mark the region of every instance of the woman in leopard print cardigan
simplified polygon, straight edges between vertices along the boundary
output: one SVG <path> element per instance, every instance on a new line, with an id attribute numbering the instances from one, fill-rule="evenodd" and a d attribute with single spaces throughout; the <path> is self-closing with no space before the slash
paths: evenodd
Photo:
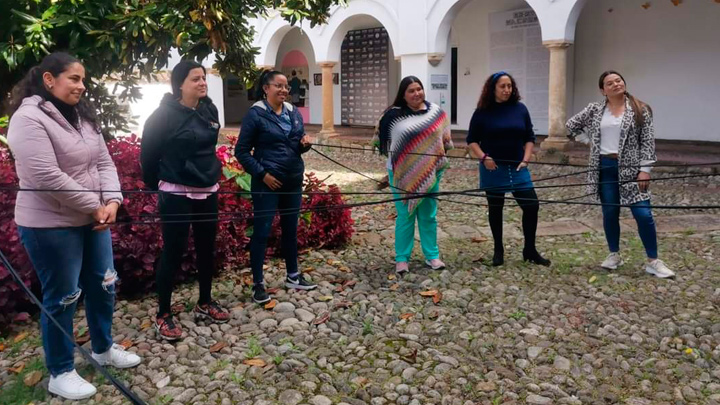
<path id="1" fill-rule="evenodd" d="M 610 254 L 602 264 L 603 269 L 615 270 L 624 263 L 619 253 L 620 228 L 619 221 L 620 205 L 629 206 L 638 225 L 638 230 L 646 251 L 648 261 L 645 268 L 646 272 L 660 278 L 674 277 L 674 273 L 658 258 L 656 229 L 650 206 L 649 182 L 651 167 L 656 161 L 652 108 L 626 92 L 626 80 L 616 71 L 607 71 L 602 74 L 598 83 L 605 100 L 591 103 L 582 111 L 570 119 L 566 125 L 571 138 L 590 145 L 590 156 L 588 178 L 589 192 L 602 202 L 603 223 Z"/>

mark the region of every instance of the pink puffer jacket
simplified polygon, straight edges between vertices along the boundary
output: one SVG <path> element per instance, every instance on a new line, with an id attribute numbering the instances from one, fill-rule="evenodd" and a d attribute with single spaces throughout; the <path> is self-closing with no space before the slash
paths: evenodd
<path id="1" fill-rule="evenodd" d="M 50 192 L 19 192 L 16 200 L 15 221 L 20 226 L 40 228 L 70 227 L 87 225 L 93 222 L 92 214 L 100 205 L 115 201 L 121 203 L 123 199 L 116 169 L 101 134 L 89 123 L 83 121 L 79 131 L 66 120 L 52 103 L 45 101 L 41 96 L 33 96 L 24 99 L 21 106 L 12 116 L 8 130 L 8 140 L 14 156 L 21 189 L 54 190 Z"/>

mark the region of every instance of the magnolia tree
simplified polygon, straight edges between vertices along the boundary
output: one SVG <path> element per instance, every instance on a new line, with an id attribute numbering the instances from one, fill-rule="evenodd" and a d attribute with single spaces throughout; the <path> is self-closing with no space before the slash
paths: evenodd
<path id="1" fill-rule="evenodd" d="M 214 66 L 222 74 L 234 74 L 247 82 L 254 77 L 254 57 L 257 51 L 252 45 L 254 30 L 249 24 L 249 19 L 266 14 L 270 10 L 278 10 L 292 25 L 304 19 L 314 26 L 327 20 L 329 7 L 338 4 L 344 6 L 347 0 L 60 0 L 2 0 L 3 11 L 0 15 L 0 97 L 3 102 L 12 88 L 32 66 L 38 63 L 44 55 L 56 50 L 66 50 L 83 60 L 86 68 L 88 95 L 97 108 L 106 136 L 115 131 L 128 132 L 128 117 L 118 106 L 116 96 L 110 94 L 100 81 L 108 75 L 117 81 L 118 97 L 132 101 L 141 97 L 138 83 L 143 78 L 152 79 L 155 73 L 167 65 L 171 49 L 176 48 L 183 58 L 203 60 L 214 52 L 216 58 Z"/>

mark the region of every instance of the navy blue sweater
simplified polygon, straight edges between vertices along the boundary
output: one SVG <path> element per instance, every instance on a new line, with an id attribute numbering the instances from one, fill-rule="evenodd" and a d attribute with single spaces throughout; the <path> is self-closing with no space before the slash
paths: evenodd
<path id="1" fill-rule="evenodd" d="M 472 116 L 466 141 L 468 145 L 472 143 L 478 143 L 483 151 L 495 160 L 499 164 L 522 161 L 524 156 L 524 147 L 527 142 L 535 142 L 535 136 L 529 112 L 524 104 L 519 102 L 498 104 L 486 109 L 477 109 Z"/>

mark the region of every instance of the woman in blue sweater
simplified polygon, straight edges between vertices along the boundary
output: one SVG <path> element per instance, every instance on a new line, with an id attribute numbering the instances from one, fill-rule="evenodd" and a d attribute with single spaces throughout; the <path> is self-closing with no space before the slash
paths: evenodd
<path id="1" fill-rule="evenodd" d="M 504 257 L 502 212 L 506 193 L 510 191 L 523 211 L 522 224 L 525 241 L 523 252 L 523 260 L 546 266 L 550 266 L 550 260 L 544 258 L 537 252 L 535 244 L 539 205 L 528 167 L 535 140 L 533 128 L 529 113 L 525 105 L 519 102 L 521 98 L 514 79 L 507 72 L 499 72 L 490 76 L 485 83 L 478 107 L 472 117 L 467 138 L 467 142 L 472 151 L 480 160 L 480 189 L 485 191 L 489 207 L 489 221 L 494 241 L 494 252 L 492 264 L 498 266 L 504 264 Z"/>
<path id="2" fill-rule="evenodd" d="M 312 290 L 316 285 L 304 279 L 298 268 L 297 251 L 297 227 L 302 198 L 302 187 L 304 176 L 304 164 L 301 154 L 309 150 L 311 146 L 310 138 L 305 134 L 302 116 L 292 104 L 286 101 L 290 89 L 286 76 L 276 71 L 264 71 L 260 78 L 256 94 L 258 102 L 253 105 L 243 120 L 239 139 L 235 149 L 235 155 L 241 165 L 252 177 L 251 187 L 254 216 L 250 255 L 253 278 L 253 300 L 260 304 L 271 300 L 264 285 L 263 269 L 266 253 L 267 243 L 276 209 L 281 209 L 280 223 L 282 233 L 281 246 L 286 263 L 287 276 L 285 282 L 287 289 Z"/>

